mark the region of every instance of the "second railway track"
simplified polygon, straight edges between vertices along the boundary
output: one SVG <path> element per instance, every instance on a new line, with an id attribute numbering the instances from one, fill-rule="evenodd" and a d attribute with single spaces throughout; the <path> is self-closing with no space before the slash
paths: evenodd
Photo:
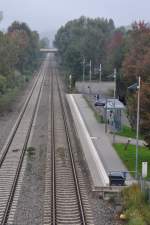
<path id="1" fill-rule="evenodd" d="M 15 125 L 5 145 L 0 153 L 0 209 L 0 224 L 2 225 L 7 224 L 8 216 L 9 218 L 9 213 L 15 192 L 19 176 L 21 170 L 24 157 L 27 147 L 30 136 L 31 130 L 38 104 L 40 97 L 41 91 L 43 86 L 43 82 L 45 77 L 45 70 L 47 69 L 48 63 L 46 59 L 44 63 L 41 68 L 37 78 L 33 87 L 27 99 L 25 104 Z"/>

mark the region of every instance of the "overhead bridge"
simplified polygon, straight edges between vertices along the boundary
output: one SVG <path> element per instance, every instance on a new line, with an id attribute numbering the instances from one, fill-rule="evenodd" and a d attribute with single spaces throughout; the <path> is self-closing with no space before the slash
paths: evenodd
<path id="1" fill-rule="evenodd" d="M 54 53 L 58 52 L 58 49 L 56 48 L 50 48 L 48 49 L 42 48 L 41 47 L 40 52 L 49 53 Z"/>

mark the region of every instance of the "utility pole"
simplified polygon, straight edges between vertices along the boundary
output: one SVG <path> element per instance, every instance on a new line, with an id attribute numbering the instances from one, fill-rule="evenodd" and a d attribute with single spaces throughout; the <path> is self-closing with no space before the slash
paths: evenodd
<path id="1" fill-rule="evenodd" d="M 92 64 L 91 66 L 91 59 L 90 61 L 90 69 L 89 73 L 90 77 L 90 83 L 91 81 L 91 77 L 92 73 L 91 68 Z"/>
<path id="2" fill-rule="evenodd" d="M 115 143 L 115 106 L 116 92 L 116 76 L 117 72 L 116 71 L 116 67 L 114 70 L 114 97 L 113 110 L 113 143 Z"/>
<path id="3" fill-rule="evenodd" d="M 72 86 L 72 75 L 70 73 L 69 78 L 69 86 L 71 92 Z"/>
<path id="4" fill-rule="evenodd" d="M 107 102 L 107 97 L 106 95 L 105 102 L 106 102 L 105 107 L 105 133 L 107 133 L 107 126 L 108 122 L 107 113 L 107 106 L 108 100 Z"/>
<path id="5" fill-rule="evenodd" d="M 85 58 L 83 56 L 83 81 L 85 81 Z"/>
<path id="6" fill-rule="evenodd" d="M 139 140 L 139 129 L 140 113 L 140 94 L 141 82 L 141 78 L 139 75 L 138 79 L 137 94 L 137 117 L 136 132 L 136 169 L 135 167 L 136 174 L 136 178 L 138 178 L 138 156 Z"/>
<path id="7" fill-rule="evenodd" d="M 102 71 L 102 65 L 100 63 L 99 72 L 100 72 L 99 77 L 100 82 L 101 81 Z"/>

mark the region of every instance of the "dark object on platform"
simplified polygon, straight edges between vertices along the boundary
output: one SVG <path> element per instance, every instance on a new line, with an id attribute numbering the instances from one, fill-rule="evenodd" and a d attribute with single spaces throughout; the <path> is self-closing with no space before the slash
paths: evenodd
<path id="1" fill-rule="evenodd" d="M 96 100 L 94 104 L 96 106 L 105 106 L 106 102 L 104 99 L 98 99 L 100 100 Z"/>
<path id="2" fill-rule="evenodd" d="M 121 186 L 125 185 L 126 176 L 125 173 L 121 172 L 111 172 L 109 173 L 109 177 L 110 187 L 112 185 L 117 186 Z"/>

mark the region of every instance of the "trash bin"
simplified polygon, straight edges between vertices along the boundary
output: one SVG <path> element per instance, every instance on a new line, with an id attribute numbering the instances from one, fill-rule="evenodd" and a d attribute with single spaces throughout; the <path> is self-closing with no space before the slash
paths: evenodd
<path id="1" fill-rule="evenodd" d="M 109 175 L 109 182 L 110 186 L 114 185 L 115 186 L 121 186 L 125 185 L 126 176 L 125 176 L 123 172 L 110 172 Z"/>

